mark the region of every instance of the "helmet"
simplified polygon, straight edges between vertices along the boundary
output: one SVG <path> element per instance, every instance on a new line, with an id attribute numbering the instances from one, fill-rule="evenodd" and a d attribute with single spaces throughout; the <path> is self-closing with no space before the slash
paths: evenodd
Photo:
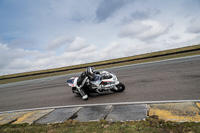
<path id="1" fill-rule="evenodd" d="M 95 74 L 95 69 L 93 67 L 89 67 L 86 69 L 86 73 L 90 78 L 94 78 Z"/>

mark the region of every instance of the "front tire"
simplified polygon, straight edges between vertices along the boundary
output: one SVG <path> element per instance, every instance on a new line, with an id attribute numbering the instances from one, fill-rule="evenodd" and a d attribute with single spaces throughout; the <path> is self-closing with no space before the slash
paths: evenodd
<path id="1" fill-rule="evenodd" d="M 120 82 L 118 85 L 115 86 L 119 89 L 115 92 L 123 92 L 125 89 L 125 85 L 124 84 Z"/>

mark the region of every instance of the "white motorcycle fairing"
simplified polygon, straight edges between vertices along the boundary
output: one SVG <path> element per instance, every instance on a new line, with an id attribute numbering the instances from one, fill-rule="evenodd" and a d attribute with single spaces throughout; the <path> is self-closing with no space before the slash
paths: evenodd
<path id="1" fill-rule="evenodd" d="M 87 81 L 85 83 L 84 87 L 87 88 L 87 92 L 90 93 L 94 93 L 103 94 L 113 92 L 121 92 L 125 90 L 125 85 L 122 83 L 118 81 L 117 76 L 113 73 L 108 72 L 104 71 L 105 73 L 95 75 L 94 79 L 91 82 L 88 78 Z M 72 86 L 72 92 L 75 93 L 80 94 L 78 89 L 77 84 L 78 77 L 73 77 L 66 81 L 71 88 Z"/>

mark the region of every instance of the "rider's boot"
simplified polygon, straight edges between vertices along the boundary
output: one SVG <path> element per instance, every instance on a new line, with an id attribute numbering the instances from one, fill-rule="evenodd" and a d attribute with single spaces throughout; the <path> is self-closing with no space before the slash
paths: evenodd
<path id="1" fill-rule="evenodd" d="M 80 93 L 82 97 L 83 100 L 87 100 L 88 98 L 88 96 L 82 88 L 80 88 Z"/>
<path id="2" fill-rule="evenodd" d="M 86 95 L 82 96 L 83 101 L 84 100 L 87 100 L 88 99 L 88 95 Z"/>

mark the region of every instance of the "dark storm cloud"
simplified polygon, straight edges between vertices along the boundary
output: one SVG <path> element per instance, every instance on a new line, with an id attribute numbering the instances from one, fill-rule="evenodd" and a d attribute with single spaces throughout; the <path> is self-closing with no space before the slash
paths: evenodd
<path id="1" fill-rule="evenodd" d="M 96 18 L 97 22 L 102 22 L 104 21 L 115 13 L 116 13 L 116 11 L 120 10 L 122 7 L 131 2 L 130 0 L 104 0 L 102 1 L 101 1 L 97 8 L 96 13 Z"/>

